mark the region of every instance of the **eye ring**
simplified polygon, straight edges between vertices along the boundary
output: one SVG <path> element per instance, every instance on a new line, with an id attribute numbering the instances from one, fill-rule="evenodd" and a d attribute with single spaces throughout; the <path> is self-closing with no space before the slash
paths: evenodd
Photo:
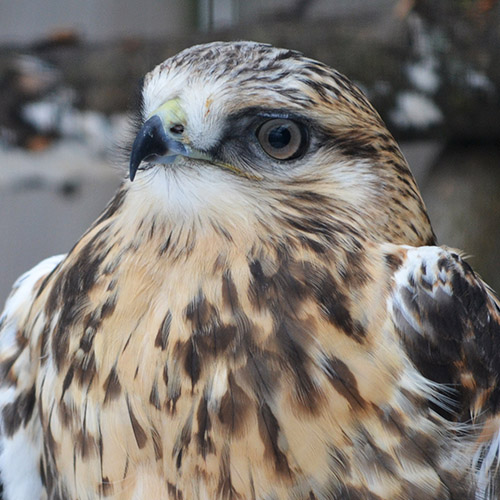
<path id="1" fill-rule="evenodd" d="M 303 155 L 307 142 L 307 136 L 306 131 L 302 125 L 292 120 L 283 118 L 273 118 L 262 123 L 256 131 L 256 135 L 260 145 L 266 154 L 274 159 L 283 161 L 295 159 Z"/>

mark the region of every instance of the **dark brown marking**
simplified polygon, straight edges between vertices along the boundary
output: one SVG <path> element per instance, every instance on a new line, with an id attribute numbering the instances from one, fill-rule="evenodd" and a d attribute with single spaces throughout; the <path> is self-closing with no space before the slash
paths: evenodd
<path id="1" fill-rule="evenodd" d="M 332 491 L 338 492 L 335 498 L 345 500 L 384 500 L 384 499 L 370 491 L 364 486 L 355 487 L 343 483 L 340 487 L 336 485 L 332 487 Z"/>
<path id="2" fill-rule="evenodd" d="M 40 457 L 39 464 L 39 469 L 41 482 L 44 487 L 47 487 L 47 483 L 44 464 L 43 455 Z"/>
<path id="3" fill-rule="evenodd" d="M 97 231 L 95 235 L 80 249 L 77 243 L 69 255 L 72 257 L 71 264 L 59 273 L 51 289 L 46 304 L 45 311 L 50 318 L 59 306 L 60 308 L 58 321 L 53 332 L 51 346 L 57 370 L 60 370 L 66 361 L 69 347 L 69 335 L 74 325 L 82 319 L 88 299 L 88 294 L 100 277 L 100 267 L 110 249 L 105 247 L 106 243 L 105 235 L 108 229 L 108 224 Z"/>
<path id="4" fill-rule="evenodd" d="M 73 404 L 71 403 L 68 404 L 64 399 L 61 399 L 58 406 L 58 410 L 59 416 L 63 426 L 68 427 L 77 419 L 77 412 Z"/>
<path id="5" fill-rule="evenodd" d="M 63 381 L 62 392 L 60 400 L 62 400 L 66 391 L 71 384 L 74 374 L 74 367 L 72 363 L 68 369 Z"/>
<path id="6" fill-rule="evenodd" d="M 108 376 L 103 384 L 103 388 L 105 392 L 104 403 L 105 404 L 116 399 L 120 395 L 121 391 L 121 386 L 115 366 L 110 371 Z"/>
<path id="7" fill-rule="evenodd" d="M 210 325 L 202 332 L 198 331 L 194 333 L 191 339 L 193 343 L 194 347 L 200 358 L 206 360 L 210 356 L 218 356 L 222 355 L 232 346 L 237 338 L 237 331 L 236 326 L 231 324 L 227 325 L 214 321 L 214 323 Z"/>
<path id="8" fill-rule="evenodd" d="M 357 341 L 362 342 L 366 335 L 365 327 L 350 314 L 350 298 L 345 294 L 341 292 L 341 286 L 336 283 L 328 269 L 305 262 L 295 262 L 288 257 L 285 249 L 278 270 L 272 276 L 265 276 L 260 260 L 253 260 L 248 264 L 253 278 L 250 283 L 249 296 L 254 306 L 259 310 L 268 308 L 272 303 L 274 309 L 281 308 L 289 310 L 294 310 L 300 308 L 304 298 L 312 295 L 317 302 L 321 312 L 329 322 Z M 359 250 L 355 250 L 345 257 L 355 269 L 346 273 L 345 279 L 354 284 L 364 283 L 367 279 L 362 266 L 362 257 Z M 361 244 L 353 239 L 352 245 L 356 248 Z"/>
<path id="9" fill-rule="evenodd" d="M 126 341 L 122 350 L 122 352 L 123 354 L 126 350 L 129 344 L 132 337 L 133 332 L 131 333 L 130 333 Z"/>
<path id="10" fill-rule="evenodd" d="M 75 444 L 75 450 L 79 453 L 81 458 L 85 460 L 92 456 L 96 453 L 98 445 L 94 437 L 89 434 L 85 429 L 81 429 L 78 433 L 76 437 Z"/>
<path id="11" fill-rule="evenodd" d="M 377 145 L 373 144 L 372 137 L 354 133 L 351 129 L 348 134 L 337 134 L 333 142 L 336 149 L 337 149 L 344 155 L 350 157 L 366 159 L 373 161 L 377 156 Z"/>
<path id="12" fill-rule="evenodd" d="M 207 325 L 211 323 L 216 315 L 216 311 L 213 305 L 209 303 L 201 289 L 195 298 L 187 305 L 185 312 L 186 319 L 191 322 L 195 331 L 202 331 Z"/>
<path id="13" fill-rule="evenodd" d="M 168 490 L 169 499 L 176 500 L 183 500 L 183 496 L 182 492 L 177 489 L 175 485 L 169 482 L 167 482 L 167 492 Z"/>
<path id="14" fill-rule="evenodd" d="M 93 343 L 97 330 L 94 326 L 87 326 L 85 329 L 84 334 L 81 339 L 80 342 L 80 348 L 86 353 L 90 352 L 91 349 L 93 345 Z"/>
<path id="15" fill-rule="evenodd" d="M 220 407 L 218 415 L 220 422 L 230 430 L 233 435 L 240 436 L 244 428 L 245 421 L 250 411 L 251 405 L 252 403 L 250 399 L 240 386 L 235 382 L 233 374 L 231 372 L 228 377 L 228 389 L 221 399 Z"/>
<path id="16" fill-rule="evenodd" d="M 115 278 L 113 279 L 111 279 L 108 284 L 107 291 L 111 292 L 112 291 L 116 288 L 117 283 L 117 279 Z"/>
<path id="17" fill-rule="evenodd" d="M 366 402 L 362 397 L 359 392 L 356 379 L 354 375 L 346 364 L 340 359 L 333 357 L 327 358 L 324 370 L 330 382 L 338 393 L 342 395 L 349 403 L 353 410 L 357 410 L 366 406 Z"/>
<path id="18" fill-rule="evenodd" d="M 67 358 L 68 353 L 69 349 L 69 339 L 64 328 L 61 327 L 57 329 L 57 333 L 54 333 L 52 340 L 52 351 L 56 364 L 57 369 L 60 370 L 62 367 L 63 363 Z"/>
<path id="19" fill-rule="evenodd" d="M 135 416 L 131 407 L 127 396 L 127 406 L 131 424 L 136 441 L 138 448 L 141 449 L 144 447 L 147 441 L 147 435 Z"/>
<path id="20" fill-rule="evenodd" d="M 83 356 L 81 360 L 77 364 L 73 363 L 75 368 L 75 378 L 82 387 L 85 384 L 90 385 L 96 373 L 95 355 L 93 351 Z"/>
<path id="21" fill-rule="evenodd" d="M 21 352 L 17 352 L 11 356 L 7 358 L 2 362 L 0 364 L 0 382 L 2 386 L 7 383 L 10 385 L 15 384 L 15 378 L 9 376 L 12 367 L 18 358 Z"/>
<path id="22" fill-rule="evenodd" d="M 269 289 L 271 285 L 270 280 L 265 275 L 262 269 L 262 266 L 259 260 L 254 260 L 248 264 L 252 275 L 252 280 L 250 284 L 249 296 L 257 310 L 261 310 L 268 305 Z"/>
<path id="23" fill-rule="evenodd" d="M 316 299 L 320 306 L 321 311 L 331 324 L 341 329 L 344 333 L 358 342 L 362 343 L 366 335 L 366 331 L 361 323 L 352 318 L 349 310 L 350 302 L 349 297 L 342 293 L 339 287 L 327 269 L 319 269 L 307 265 L 308 282 L 316 284 L 313 288 Z"/>
<path id="24" fill-rule="evenodd" d="M 54 455 L 58 452 L 59 447 L 55 440 L 52 432 L 51 425 L 52 413 L 54 409 L 53 405 L 50 410 L 48 421 L 46 426 L 44 430 L 45 432 L 44 447 L 45 445 L 45 455 L 49 457 L 54 462 Z"/>
<path id="25" fill-rule="evenodd" d="M 151 434 L 153 446 L 155 454 L 155 459 L 160 461 L 163 457 L 163 449 L 161 437 L 158 431 L 153 427 L 151 430 Z"/>
<path id="26" fill-rule="evenodd" d="M 232 483 L 230 459 L 229 446 L 227 445 L 223 448 L 220 459 L 219 476 L 219 482 L 217 486 L 217 498 L 228 500 L 241 500 L 241 496 L 237 493 Z"/>
<path id="27" fill-rule="evenodd" d="M 167 386 L 168 394 L 168 398 L 166 402 L 165 407 L 168 413 L 172 414 L 171 415 L 175 414 L 176 410 L 176 404 L 181 394 L 181 388 L 179 384 L 177 384 L 173 387 L 169 388 Z"/>
<path id="28" fill-rule="evenodd" d="M 330 445 L 328 448 L 328 453 L 330 458 L 331 466 L 331 470 L 341 477 L 349 477 L 351 473 L 350 468 L 351 470 L 349 458 L 340 448 Z"/>
<path id="29" fill-rule="evenodd" d="M 124 470 L 122 478 L 125 479 L 127 477 L 129 470 L 129 457 L 127 456 L 126 458 Z"/>
<path id="30" fill-rule="evenodd" d="M 18 430 L 21 425 L 25 426 L 31 418 L 35 404 L 36 389 L 34 385 L 28 390 L 23 392 L 18 396 L 16 400 L 11 403 L 6 404 L 3 408 L 2 414 L 3 422 L 3 431 L 9 438 Z"/>
<path id="31" fill-rule="evenodd" d="M 305 236 L 301 235 L 300 234 L 299 239 L 304 246 L 305 247 L 311 250 L 315 253 L 320 254 L 325 254 L 327 250 L 327 247 L 322 243 L 312 238 Z"/>
<path id="32" fill-rule="evenodd" d="M 282 318 L 275 328 L 275 337 L 277 341 L 284 358 L 286 369 L 290 370 L 294 376 L 295 384 L 295 397 L 297 402 L 301 408 L 309 412 L 313 412 L 316 408 L 319 398 L 319 391 L 309 375 L 308 365 L 309 359 L 304 347 L 304 343 L 309 337 L 307 325 L 303 325 L 295 319 Z"/>
<path id="33" fill-rule="evenodd" d="M 406 480 L 401 481 L 402 494 L 405 498 L 423 500 L 434 500 L 437 498 L 460 498 L 456 496 L 450 497 L 448 492 L 444 490 L 443 486 L 439 487 L 439 489 L 437 492 L 433 487 L 433 491 L 429 491 L 428 485 L 423 481 L 421 485 L 414 482 L 410 482 Z M 469 499 L 476 497 L 471 490 L 470 496 L 464 497 Z"/>
<path id="34" fill-rule="evenodd" d="M 179 469 L 181 468 L 182 464 L 183 449 L 182 448 L 178 451 L 176 459 L 176 468 Z"/>
<path id="35" fill-rule="evenodd" d="M 363 450 L 363 455 L 367 463 L 367 467 L 373 469 L 373 473 L 380 477 L 384 474 L 388 475 L 390 477 L 397 477 L 398 473 L 398 466 L 395 459 L 391 455 L 380 448 L 367 430 L 363 428 L 361 431 L 360 445 L 362 442 Z"/>
<path id="36" fill-rule="evenodd" d="M 59 481 L 55 486 L 55 491 L 51 492 L 49 496 L 50 500 L 66 500 L 71 497 L 70 496 L 64 484 L 62 484 L 62 480 L 59 479 Z"/>
<path id="37" fill-rule="evenodd" d="M 423 458 L 424 460 L 434 467 L 438 467 L 438 463 L 440 455 L 439 448 L 440 443 L 435 440 L 433 436 L 421 431 L 414 427 L 410 428 L 407 426 L 403 429 L 406 439 L 401 444 L 398 451 L 398 455 L 404 459 L 416 463 L 421 462 Z"/>
<path id="38" fill-rule="evenodd" d="M 313 80 L 305 78 L 301 80 L 314 90 L 317 95 L 322 102 L 329 103 L 336 98 L 335 94 L 331 95 L 327 92 L 326 92 L 324 84 Z"/>
<path id="39" fill-rule="evenodd" d="M 283 190 L 283 194 L 286 196 L 293 196 L 293 198 L 302 202 L 306 202 L 312 204 L 316 206 L 324 205 L 328 205 L 329 201 L 330 201 L 328 197 L 314 191 L 308 190 L 304 190 L 298 191 L 291 193 L 287 190 Z"/>
<path id="40" fill-rule="evenodd" d="M 275 396 L 274 392 L 277 384 L 282 376 L 282 370 L 278 367 L 282 364 L 282 360 L 280 356 L 274 356 L 268 351 L 260 351 L 255 349 L 255 346 L 251 346 L 252 350 L 249 349 L 247 352 L 250 356 L 247 364 L 242 373 L 243 378 L 252 384 L 252 389 L 259 399 L 269 400 Z M 272 361 L 274 357 L 274 362 Z"/>
<path id="41" fill-rule="evenodd" d="M 183 450 L 188 448 L 191 441 L 192 431 L 192 423 L 193 417 L 192 412 L 186 420 L 180 434 L 177 439 L 174 447 L 172 451 L 172 458 L 176 456 L 176 468 L 180 469 L 182 465 Z"/>
<path id="42" fill-rule="evenodd" d="M 111 217 L 120 209 L 124 202 L 126 193 L 126 189 L 122 186 L 116 193 L 105 209 L 104 211 L 94 224 L 94 226 L 98 226 L 98 225 Z"/>
<path id="43" fill-rule="evenodd" d="M 257 500 L 254 481 L 253 476 L 250 469 L 249 474 L 250 490 L 251 496 L 251 500 Z"/>
<path id="44" fill-rule="evenodd" d="M 164 255 L 168 250 L 171 244 L 172 238 L 172 232 L 170 232 L 167 239 L 165 241 L 160 248 L 159 253 L 160 256 Z"/>
<path id="45" fill-rule="evenodd" d="M 313 236 L 333 245 L 337 243 L 337 233 L 347 234 L 356 232 L 354 228 L 346 223 L 344 223 L 344 227 L 339 226 L 316 217 L 316 213 L 315 215 L 301 217 L 301 218 L 285 216 L 283 222 L 290 226 L 292 229 L 297 230 L 299 234 Z M 303 211 L 303 207 L 298 206 L 298 209 Z"/>
<path id="46" fill-rule="evenodd" d="M 199 355 L 196 349 L 194 341 L 192 339 L 185 342 L 184 368 L 191 380 L 192 385 L 193 389 L 199 379 L 201 371 L 201 363 Z"/>
<path id="47" fill-rule="evenodd" d="M 281 474 L 290 475 L 291 473 L 286 455 L 280 450 L 278 443 L 278 437 L 280 430 L 278 422 L 267 403 L 261 403 L 260 409 L 258 413 L 258 424 L 259 432 L 265 448 L 265 456 L 273 462 L 275 467 L 276 472 Z"/>
<path id="48" fill-rule="evenodd" d="M 65 259 L 61 259 L 63 260 L 57 264 L 43 279 L 38 289 L 35 297 L 37 298 L 40 296 L 47 286 L 52 278 L 52 277 L 64 262 Z M 1 330 L 1 326 L 0 324 L 0 328 Z"/>
<path id="49" fill-rule="evenodd" d="M 209 356 L 216 356 L 224 354 L 239 338 L 236 326 L 232 324 L 225 324 L 221 322 L 217 309 L 207 301 L 203 293 L 200 291 L 187 307 L 185 312 L 187 320 L 191 323 L 193 331 L 190 342 L 186 342 L 181 350 L 186 354 L 181 355 L 185 360 L 184 366 L 192 381 L 194 387 L 200 375 L 201 369 L 201 360 L 207 360 Z M 243 323 L 241 315 L 237 315 L 235 319 Z"/>
<path id="50" fill-rule="evenodd" d="M 237 340 L 238 335 L 237 326 L 230 324 L 221 324 L 213 329 L 212 335 L 215 345 L 213 349 L 216 355 L 222 355 L 229 349 L 234 345 L 235 340 Z"/>
<path id="51" fill-rule="evenodd" d="M 161 405 L 157 381 L 156 378 L 152 386 L 150 394 L 149 401 L 157 410 L 161 410 Z"/>
<path id="52" fill-rule="evenodd" d="M 195 437 L 198 447 L 198 452 L 202 455 L 203 459 L 206 459 L 207 454 L 216 452 L 211 437 L 210 438 L 211 423 L 210 417 L 208 413 L 207 401 L 203 396 L 199 403 L 197 413 L 197 419 L 198 429 Z"/>
<path id="53" fill-rule="evenodd" d="M 109 481 L 108 477 L 102 477 L 102 479 L 100 487 L 100 494 L 104 496 L 108 496 L 112 494 L 113 494 L 113 489 L 114 491 L 113 484 Z"/>
<path id="54" fill-rule="evenodd" d="M 355 241 L 355 249 L 350 251 L 346 251 L 345 255 L 346 259 L 345 272 L 344 279 L 347 285 L 358 288 L 370 281 L 371 277 L 367 271 L 368 267 L 366 264 L 366 255 L 359 241 Z"/>
<path id="55" fill-rule="evenodd" d="M 47 354 L 50 346 L 49 340 L 51 331 L 49 322 L 46 322 L 42 330 L 40 337 L 40 364 L 43 366 L 46 362 L 48 358 Z"/>
<path id="56" fill-rule="evenodd" d="M 100 319 L 102 320 L 110 316 L 114 311 L 116 307 L 116 301 L 117 299 L 116 294 L 112 296 L 107 298 L 104 304 L 102 305 L 100 315 Z"/>
<path id="57" fill-rule="evenodd" d="M 166 314 L 161 324 L 156 337 L 155 342 L 155 347 L 159 347 L 163 350 L 166 350 L 172 319 L 172 315 L 169 309 Z"/>
<path id="58" fill-rule="evenodd" d="M 405 416 L 399 411 L 391 407 L 382 408 L 377 405 L 371 404 L 372 409 L 379 417 L 384 426 L 387 430 L 391 432 L 395 435 L 402 435 L 404 432 L 405 423 L 404 425 Z"/>
<path id="59" fill-rule="evenodd" d="M 287 248 L 279 248 L 277 258 L 279 265 L 277 271 L 268 276 L 264 271 L 262 261 L 256 258 L 249 263 L 249 268 L 252 275 L 248 293 L 253 306 L 258 310 L 272 308 L 276 310 L 282 309 L 291 310 L 299 309 L 302 304 L 303 298 L 308 296 L 312 292 L 305 279 L 304 272 L 300 264 L 290 259 Z M 294 245 L 291 240 L 290 245 Z"/>
<path id="60" fill-rule="evenodd" d="M 156 220 L 157 219 L 153 218 L 149 232 L 149 239 L 150 241 L 153 237 L 155 233 L 156 224 Z"/>
<path id="61" fill-rule="evenodd" d="M 22 330 L 17 330 L 16 335 L 16 339 L 17 347 L 21 350 L 25 348 L 28 344 L 29 343 L 29 339 L 25 336 L 25 332 Z M 37 323 L 41 314 L 41 311 L 36 314 L 34 323 Z M 2 328 L 2 326 L 0 322 L 0 331 Z"/>
<path id="62" fill-rule="evenodd" d="M 222 276 L 222 298 L 224 307 L 231 313 L 234 314 L 240 309 L 238 294 L 237 289 L 233 281 L 232 276 L 230 270 L 226 270 Z"/>
<path id="63" fill-rule="evenodd" d="M 169 387 L 168 386 L 169 379 L 168 370 L 169 366 L 168 362 L 169 361 L 165 362 L 162 374 L 162 376 L 165 386 Z"/>

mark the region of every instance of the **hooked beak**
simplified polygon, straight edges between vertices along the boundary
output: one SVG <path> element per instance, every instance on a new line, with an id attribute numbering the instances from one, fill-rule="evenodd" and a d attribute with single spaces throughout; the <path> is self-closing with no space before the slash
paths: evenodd
<path id="1" fill-rule="evenodd" d="M 155 114 L 145 122 L 134 141 L 130 159 L 129 172 L 130 180 L 133 181 L 140 164 L 144 160 L 154 161 L 155 160 L 159 163 L 172 163 L 178 154 L 187 156 L 189 152 L 187 147 L 179 141 L 168 136 L 162 120 L 159 115 Z"/>
<path id="2" fill-rule="evenodd" d="M 143 125 L 134 141 L 130 158 L 129 173 L 130 181 L 134 180 L 136 173 L 143 161 L 165 164 L 173 163 L 176 157 L 180 155 L 198 159 L 208 160 L 209 156 L 192 148 L 184 134 L 186 118 L 178 97 L 166 102 L 155 111 Z"/>

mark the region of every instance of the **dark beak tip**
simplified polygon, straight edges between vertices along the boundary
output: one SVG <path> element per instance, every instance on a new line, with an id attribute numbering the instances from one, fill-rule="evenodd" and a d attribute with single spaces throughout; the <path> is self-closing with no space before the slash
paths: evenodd
<path id="1" fill-rule="evenodd" d="M 133 182 L 135 178 L 136 173 L 138 166 L 133 164 L 131 161 L 129 168 L 129 178 L 131 182 Z"/>
<path id="2" fill-rule="evenodd" d="M 141 134 L 140 132 L 134 141 L 130 157 L 129 168 L 129 177 L 131 181 L 133 181 L 139 166 L 143 158 L 140 158 L 141 153 L 140 138 Z"/>
<path id="3" fill-rule="evenodd" d="M 160 156 L 165 154 L 168 150 L 168 140 L 161 119 L 156 114 L 146 121 L 138 133 L 133 144 L 130 158 L 129 169 L 129 175 L 130 181 L 134 181 L 138 169 L 142 161 L 148 157 L 156 155 Z"/>

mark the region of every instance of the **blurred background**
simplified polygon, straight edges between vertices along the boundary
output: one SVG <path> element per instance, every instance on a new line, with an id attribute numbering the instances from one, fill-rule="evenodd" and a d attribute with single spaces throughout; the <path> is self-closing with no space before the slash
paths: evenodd
<path id="1" fill-rule="evenodd" d="M 400 143 L 421 188 L 440 244 L 458 247 L 466 252 L 472 265 L 494 289 L 500 291 L 500 49 L 500 0 L 140 0 L 43 0 L 0 0 L 0 304 L 4 301 L 15 278 L 44 257 L 67 251 L 104 207 L 125 174 L 125 162 L 118 152 L 128 129 L 127 113 L 134 107 L 134 97 L 142 76 L 160 62 L 189 45 L 215 40 L 250 39 L 296 49 L 343 72 L 364 90 Z"/>

